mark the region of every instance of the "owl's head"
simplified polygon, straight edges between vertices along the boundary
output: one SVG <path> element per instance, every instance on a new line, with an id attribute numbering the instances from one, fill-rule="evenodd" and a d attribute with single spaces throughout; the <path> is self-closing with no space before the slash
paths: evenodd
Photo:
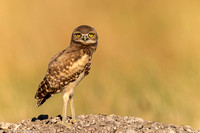
<path id="1" fill-rule="evenodd" d="M 74 29 L 73 33 L 72 34 L 72 41 L 75 41 L 73 42 L 78 43 L 84 45 L 88 45 L 97 44 L 98 38 L 98 37 L 97 33 L 95 29 L 87 25 L 82 25 Z"/>

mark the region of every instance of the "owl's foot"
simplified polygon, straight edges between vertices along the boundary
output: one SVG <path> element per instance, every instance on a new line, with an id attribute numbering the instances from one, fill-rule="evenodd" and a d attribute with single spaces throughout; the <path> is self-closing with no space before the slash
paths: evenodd
<path id="1" fill-rule="evenodd" d="M 77 121 L 75 119 L 71 119 L 70 118 L 69 123 L 73 124 Z"/>
<path id="2" fill-rule="evenodd" d="M 67 127 L 72 125 L 73 123 L 65 121 L 60 121 L 56 123 L 59 124 L 60 124 Z"/>
<path id="3" fill-rule="evenodd" d="M 75 123 L 77 121 L 74 119 L 68 119 L 70 120 L 62 121 L 57 122 L 57 124 L 60 124 L 65 126 L 69 126 Z"/>

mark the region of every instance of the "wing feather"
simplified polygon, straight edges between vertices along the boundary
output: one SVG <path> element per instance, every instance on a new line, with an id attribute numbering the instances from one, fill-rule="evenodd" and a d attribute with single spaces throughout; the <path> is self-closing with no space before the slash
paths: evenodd
<path id="1" fill-rule="evenodd" d="M 84 52 L 78 51 L 70 52 L 66 49 L 65 49 L 56 54 L 51 60 L 48 66 L 48 70 L 46 75 L 43 80 L 40 84 L 37 92 L 36 93 L 35 98 L 39 100 L 38 101 L 37 105 L 39 106 L 45 102 L 48 98 L 57 93 L 62 91 L 64 88 L 66 86 L 71 82 L 75 81 L 83 71 L 85 71 L 87 75 L 90 67 L 91 62 L 90 64 L 91 57 L 89 55 L 85 54 L 82 53 Z"/>

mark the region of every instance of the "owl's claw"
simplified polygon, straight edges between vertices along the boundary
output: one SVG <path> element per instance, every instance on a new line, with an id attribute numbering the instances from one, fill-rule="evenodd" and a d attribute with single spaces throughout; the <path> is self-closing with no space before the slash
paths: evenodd
<path id="1" fill-rule="evenodd" d="M 59 124 L 60 124 L 66 127 L 71 126 L 73 123 L 65 121 L 60 121 L 56 123 Z"/>
<path id="2" fill-rule="evenodd" d="M 75 124 L 76 120 L 72 118 L 71 119 L 65 120 L 63 120 L 56 123 L 59 124 L 60 124 L 64 126 L 69 126 L 73 124 Z"/>
<path id="3" fill-rule="evenodd" d="M 69 123 L 73 124 L 77 121 L 75 119 L 71 119 L 70 118 Z"/>

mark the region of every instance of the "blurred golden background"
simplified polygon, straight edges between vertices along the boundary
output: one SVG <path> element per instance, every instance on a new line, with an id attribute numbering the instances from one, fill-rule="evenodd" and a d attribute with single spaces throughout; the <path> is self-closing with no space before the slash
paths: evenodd
<path id="1" fill-rule="evenodd" d="M 183 125 L 190 125 L 194 128 L 200 128 L 200 62 L 200 1 L 196 0 L 191 1 L 187 0 L 180 1 L 172 0 L 164 1 L 156 0 L 152 1 L 142 0 L 135 0 L 111 1 L 103 0 L 99 1 L 87 0 L 82 1 L 78 0 L 61 0 L 57 1 L 51 0 L 46 1 L 36 0 L 32 1 L 22 0 L 1 0 L 0 9 L 0 106 L 0 121 L 16 122 L 42 114 L 47 114 L 51 116 L 55 116 L 62 113 L 62 94 L 56 95 L 46 101 L 41 107 L 37 108 L 34 96 L 38 86 L 45 74 L 51 57 L 59 51 L 68 47 L 73 29 L 78 26 L 84 24 L 90 25 L 96 29 L 99 35 L 99 44 L 96 52 L 93 58 L 92 67 L 90 73 L 79 85 L 76 89 L 74 98 L 76 114 L 96 114 L 100 113 L 107 114 L 115 114 L 123 116 L 133 116 L 140 117 L 147 120 Z"/>

